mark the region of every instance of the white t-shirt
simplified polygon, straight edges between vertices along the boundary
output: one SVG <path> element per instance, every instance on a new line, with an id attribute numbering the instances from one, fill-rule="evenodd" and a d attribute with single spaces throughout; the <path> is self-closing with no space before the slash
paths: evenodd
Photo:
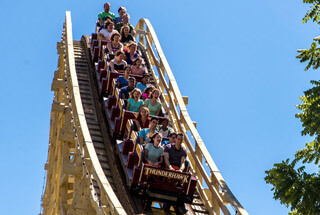
<path id="1" fill-rule="evenodd" d="M 109 32 L 107 29 L 103 28 L 98 32 L 104 35 L 103 36 L 107 39 L 105 40 L 110 40 L 111 35 L 114 33 L 118 33 L 118 31 L 116 30 L 111 31 L 113 32 Z"/>

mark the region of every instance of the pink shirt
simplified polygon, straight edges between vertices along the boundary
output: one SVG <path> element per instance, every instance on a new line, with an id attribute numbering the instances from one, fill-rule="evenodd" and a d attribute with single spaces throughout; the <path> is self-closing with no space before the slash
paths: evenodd
<path id="1" fill-rule="evenodd" d="M 142 96 L 144 100 L 147 99 L 148 99 L 148 94 L 147 93 L 143 93 Z"/>
<path id="2" fill-rule="evenodd" d="M 131 74 L 140 75 L 141 75 L 146 71 L 140 67 L 141 68 L 136 68 L 136 66 L 132 66 L 131 68 L 132 70 Z"/>

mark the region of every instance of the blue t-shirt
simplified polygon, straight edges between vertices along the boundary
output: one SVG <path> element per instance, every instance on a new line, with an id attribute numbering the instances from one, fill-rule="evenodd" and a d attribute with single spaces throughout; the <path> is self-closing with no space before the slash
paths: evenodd
<path id="1" fill-rule="evenodd" d="M 118 17 L 116 17 L 115 20 L 115 24 L 120 23 L 118 22 L 122 22 L 122 18 Z M 120 32 L 119 31 L 119 33 L 120 33 Z"/>
<path id="2" fill-rule="evenodd" d="M 148 134 L 150 133 L 150 129 L 148 128 L 144 128 L 146 129 L 142 129 L 139 133 L 139 137 L 143 137 L 145 142 L 149 142 L 149 139 Z M 141 142 L 140 144 L 142 144 Z"/>
<path id="3" fill-rule="evenodd" d="M 147 86 L 142 84 L 140 81 L 139 83 L 137 83 L 136 87 L 141 90 L 142 94 Z"/>
<path id="4" fill-rule="evenodd" d="M 116 83 L 118 83 L 116 84 L 120 83 L 120 87 L 118 88 L 121 88 L 128 85 L 128 80 L 125 79 L 124 76 L 119 76 L 117 79 Z"/>
<path id="5" fill-rule="evenodd" d="M 135 88 L 129 89 L 129 87 L 128 86 L 122 87 L 120 90 L 119 96 L 121 99 L 123 94 L 124 95 L 126 100 L 127 99 L 129 98 L 129 93 Z"/>
<path id="6" fill-rule="evenodd" d="M 160 145 L 157 147 L 155 147 L 153 143 L 149 143 L 145 146 L 145 150 L 149 151 L 148 152 L 148 160 L 149 160 L 154 163 L 158 162 L 160 157 L 164 155 L 164 150 L 162 146 Z"/>
<path id="7" fill-rule="evenodd" d="M 130 53 L 129 52 L 125 52 L 126 56 L 126 60 L 127 64 L 133 65 L 131 64 L 133 64 L 133 60 L 138 57 L 139 56 L 138 53 L 135 53 L 133 57 L 134 59 L 131 59 L 130 57 Z"/>
<path id="8" fill-rule="evenodd" d="M 143 100 L 139 99 L 138 102 L 134 102 L 136 101 L 132 98 L 130 98 L 129 97 L 128 102 L 130 105 L 128 110 L 134 112 L 139 112 L 140 106 L 142 106 L 144 104 Z"/>

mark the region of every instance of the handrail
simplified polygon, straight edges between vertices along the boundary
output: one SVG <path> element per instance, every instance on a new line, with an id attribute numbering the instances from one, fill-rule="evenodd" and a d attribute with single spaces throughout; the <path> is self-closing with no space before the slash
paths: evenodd
<path id="1" fill-rule="evenodd" d="M 87 124 L 81 100 L 80 94 L 80 90 L 77 77 L 75 66 L 75 62 L 73 46 L 71 15 L 69 11 L 66 12 L 65 27 L 65 35 L 66 39 L 65 43 L 67 55 L 66 53 L 67 60 L 66 63 L 67 72 L 70 77 L 72 89 L 68 89 L 72 92 L 72 100 L 71 100 L 76 119 L 75 119 L 79 124 L 80 129 L 75 129 L 82 134 L 78 134 L 78 138 L 82 137 L 85 143 L 84 154 L 88 153 L 87 156 L 91 159 L 85 159 L 85 164 L 90 171 L 89 173 L 90 175 L 92 171 L 92 175 L 97 182 L 101 185 L 101 196 L 107 199 L 101 204 L 107 204 L 111 209 L 112 214 L 126 214 L 126 213 L 113 190 L 104 173 L 99 161 L 91 138 Z"/>
<path id="2" fill-rule="evenodd" d="M 176 128 L 185 134 L 185 142 L 189 151 L 190 156 L 189 157 L 194 175 L 198 176 L 199 182 L 198 190 L 203 199 L 212 200 L 204 203 L 211 214 L 217 213 L 218 215 L 220 209 L 227 215 L 230 213 L 225 204 L 228 203 L 234 207 L 239 215 L 248 215 L 247 211 L 242 206 L 232 193 L 214 162 L 199 134 L 187 111 L 184 101 L 172 72 L 166 59 L 154 30 L 149 20 L 147 19 L 140 19 L 135 29 L 139 38 L 139 44 L 151 64 L 155 66 L 159 77 L 158 77 L 153 68 L 150 68 L 152 75 L 156 81 L 162 93 L 160 98 L 175 127 Z M 203 166 L 202 160 L 203 158 L 210 171 L 210 175 L 209 177 Z M 190 131 L 192 137 L 195 141 L 195 150 L 188 136 L 187 131 Z M 204 180 L 207 189 L 202 188 L 202 179 Z"/>

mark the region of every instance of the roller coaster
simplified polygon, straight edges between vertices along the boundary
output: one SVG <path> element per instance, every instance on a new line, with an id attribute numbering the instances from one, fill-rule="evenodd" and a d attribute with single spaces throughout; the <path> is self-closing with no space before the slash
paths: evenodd
<path id="1" fill-rule="evenodd" d="M 48 215 L 135 214 L 177 214 L 244 215 L 248 214 L 232 193 L 210 155 L 196 128 L 196 123 L 191 120 L 186 109 L 188 98 L 181 95 L 176 81 L 165 57 L 151 23 L 146 19 L 140 19 L 135 28 L 138 46 L 146 65 L 153 84 L 161 91 L 160 100 L 174 130 L 185 134 L 183 146 L 187 148 L 190 172 L 185 173 L 153 168 L 147 165 L 137 166 L 141 148 L 135 141 L 137 135 L 132 129 L 132 117 L 123 107 L 123 103 L 115 87 L 115 77 L 110 71 L 104 71 L 101 59 L 102 47 L 95 34 L 88 36 L 82 36 L 80 41 L 73 41 L 72 30 L 71 14 L 67 10 L 60 43 L 57 43 L 57 51 L 59 56 L 57 69 L 54 73 L 51 89 L 55 93 L 50 118 L 50 129 L 48 158 L 45 168 L 47 172 L 45 192 L 42 198 L 43 214 Z M 152 174 L 158 177 L 181 181 L 185 184 L 171 192 L 161 185 L 158 179 L 154 185 L 148 183 L 148 179 Z M 144 203 L 148 200 L 152 202 L 152 207 L 147 212 Z M 164 205 L 169 202 L 171 207 L 165 209 Z"/>

